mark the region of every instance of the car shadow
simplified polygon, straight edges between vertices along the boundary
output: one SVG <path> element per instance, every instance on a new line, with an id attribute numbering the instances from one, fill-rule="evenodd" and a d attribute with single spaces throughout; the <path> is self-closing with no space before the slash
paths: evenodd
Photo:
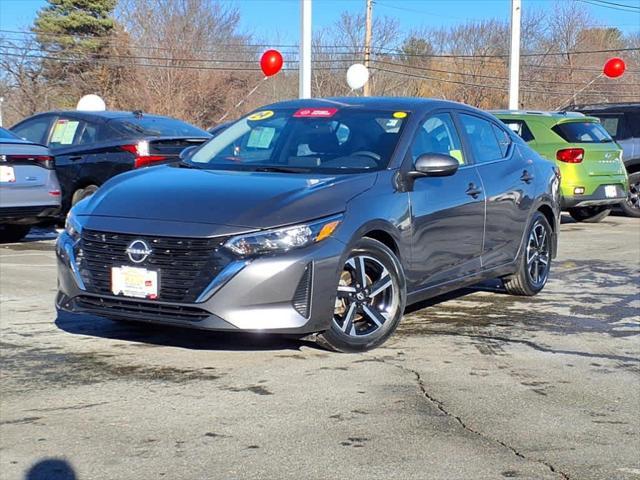
<path id="1" fill-rule="evenodd" d="M 269 334 L 257 332 L 218 332 L 185 328 L 177 326 L 163 325 L 140 322 L 117 322 L 101 317 L 60 311 L 55 321 L 56 326 L 67 333 L 148 344 L 160 346 L 168 346 L 196 350 L 258 351 L 279 350 L 300 350 L 303 346 L 318 348 L 315 343 L 293 336 Z"/>

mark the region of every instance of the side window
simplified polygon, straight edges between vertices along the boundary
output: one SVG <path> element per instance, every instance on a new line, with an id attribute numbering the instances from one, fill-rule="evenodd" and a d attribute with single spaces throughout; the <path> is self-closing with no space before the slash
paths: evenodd
<path id="1" fill-rule="evenodd" d="M 530 142 L 536 139 L 525 121 L 521 120 L 505 119 L 501 121 L 511 130 L 519 136 L 526 142 Z"/>
<path id="2" fill-rule="evenodd" d="M 412 156 L 414 161 L 422 154 L 433 153 L 445 154 L 456 158 L 462 166 L 466 163 L 463 153 L 459 136 L 457 132 L 450 113 L 438 113 L 428 118 L 418 130 L 411 147 Z"/>
<path id="3" fill-rule="evenodd" d="M 501 150 L 503 158 L 507 156 L 508 151 L 511 144 L 511 139 L 506 131 L 492 123 L 493 128 Z"/>
<path id="4" fill-rule="evenodd" d="M 81 120 L 60 118 L 54 124 L 49 144 L 50 148 L 58 148 L 73 145 L 78 143 L 83 127 Z"/>
<path id="5" fill-rule="evenodd" d="M 41 117 L 35 119 L 26 121 L 18 126 L 11 129 L 12 132 L 18 136 L 32 142 L 43 144 L 46 140 L 46 135 L 48 131 L 51 120 L 51 117 Z"/>
<path id="6" fill-rule="evenodd" d="M 88 122 L 80 122 L 79 130 L 84 124 L 84 127 L 80 133 L 80 129 L 77 135 L 77 140 L 74 144 L 82 145 L 86 145 L 105 140 L 104 139 L 104 128 L 97 124 L 92 123 Z"/>
<path id="7" fill-rule="evenodd" d="M 489 121 L 472 115 L 460 114 L 460 118 L 473 153 L 476 163 L 483 163 L 501 159 L 503 158 L 503 152 L 494 131 L 494 125 Z"/>

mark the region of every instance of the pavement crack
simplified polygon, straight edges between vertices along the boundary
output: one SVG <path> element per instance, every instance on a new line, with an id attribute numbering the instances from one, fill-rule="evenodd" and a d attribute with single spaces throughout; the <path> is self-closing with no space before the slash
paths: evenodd
<path id="1" fill-rule="evenodd" d="M 470 426 L 459 416 L 449 411 L 441 400 L 439 400 L 429 393 L 418 371 L 396 363 L 390 362 L 383 358 L 375 357 L 380 361 L 396 367 L 414 376 L 419 389 L 423 396 L 430 402 L 435 405 L 438 410 L 448 417 L 454 420 L 465 430 L 475 435 L 490 441 L 496 443 L 512 452 L 516 456 L 524 460 L 537 462 L 545 466 L 553 473 L 559 475 L 562 480 L 570 480 L 569 475 L 555 467 L 550 463 L 540 459 L 528 457 L 519 450 L 503 441 L 488 435 Z"/>

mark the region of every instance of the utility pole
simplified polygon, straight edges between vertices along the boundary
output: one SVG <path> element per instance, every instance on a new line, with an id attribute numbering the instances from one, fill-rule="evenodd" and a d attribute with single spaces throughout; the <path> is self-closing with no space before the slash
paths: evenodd
<path id="1" fill-rule="evenodd" d="M 311 98 L 311 72 L 312 40 L 312 0 L 300 0 L 300 24 L 301 28 L 300 32 L 299 67 L 299 98 Z"/>
<path id="2" fill-rule="evenodd" d="M 365 34 L 364 57 L 364 64 L 367 69 L 371 68 L 370 67 L 371 43 L 372 39 L 372 16 L 373 0 L 366 0 L 366 27 Z M 369 81 L 364 85 L 363 96 L 370 96 L 371 90 L 371 81 Z"/>
<path id="3" fill-rule="evenodd" d="M 3 125 L 2 110 L 2 109 L 4 101 L 4 97 L 0 97 L 0 127 L 4 126 Z"/>
<path id="4" fill-rule="evenodd" d="M 521 26 L 521 0 L 511 0 L 511 33 L 510 56 L 510 69 L 509 104 L 509 110 L 515 110 L 519 109 L 519 87 L 520 65 L 520 48 Z"/>

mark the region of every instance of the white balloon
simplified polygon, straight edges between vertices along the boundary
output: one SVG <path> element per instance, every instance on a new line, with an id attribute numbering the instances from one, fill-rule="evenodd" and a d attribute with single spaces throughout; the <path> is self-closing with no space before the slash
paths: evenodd
<path id="1" fill-rule="evenodd" d="M 351 65 L 347 71 L 347 82 L 349 86 L 352 90 L 356 90 L 362 88 L 366 84 L 369 79 L 369 71 L 366 66 L 360 63 Z"/>
<path id="2" fill-rule="evenodd" d="M 79 101 L 76 108 L 77 110 L 86 111 L 102 111 L 106 110 L 106 105 L 103 99 L 97 95 L 93 94 L 89 94 L 82 97 Z"/>

